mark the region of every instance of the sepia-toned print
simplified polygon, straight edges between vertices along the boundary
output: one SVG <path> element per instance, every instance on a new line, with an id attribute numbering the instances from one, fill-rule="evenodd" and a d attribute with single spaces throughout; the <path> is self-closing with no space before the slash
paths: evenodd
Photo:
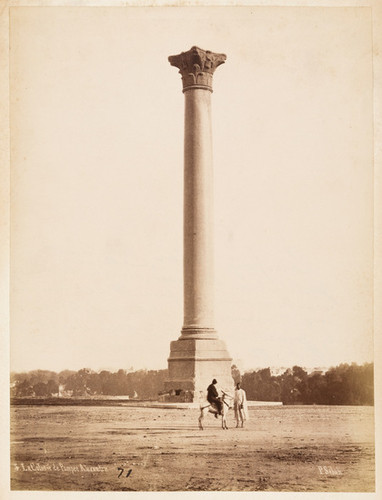
<path id="1" fill-rule="evenodd" d="M 374 493 L 376 488 L 373 329 L 374 188 L 372 7 L 130 7 L 18 6 L 9 7 L 10 137 L 10 492 L 317 492 Z"/>

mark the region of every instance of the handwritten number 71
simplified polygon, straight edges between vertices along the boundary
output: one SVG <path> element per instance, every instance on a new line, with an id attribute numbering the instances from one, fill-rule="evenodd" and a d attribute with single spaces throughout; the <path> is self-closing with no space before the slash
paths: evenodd
<path id="1" fill-rule="evenodd" d="M 124 472 L 124 469 L 120 467 L 119 467 L 116 469 L 120 471 L 120 472 L 118 476 L 119 479 Z M 129 469 L 127 472 L 126 476 L 124 477 L 128 478 L 132 471 L 132 469 Z"/>

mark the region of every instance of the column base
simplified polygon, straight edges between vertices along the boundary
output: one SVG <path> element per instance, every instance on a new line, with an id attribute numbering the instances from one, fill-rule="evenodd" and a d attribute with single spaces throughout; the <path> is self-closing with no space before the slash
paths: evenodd
<path id="1" fill-rule="evenodd" d="M 161 398 L 167 401 L 180 402 L 191 402 L 206 400 L 207 386 L 216 378 L 218 388 L 233 394 L 234 388 L 234 383 L 231 373 L 231 366 L 232 360 L 223 341 L 217 338 L 217 333 L 212 329 L 203 336 L 202 329 L 187 329 L 183 329 L 180 338 L 170 343 L 170 355 L 168 359 L 168 378 L 165 382 L 165 390 L 167 394 Z"/>
<path id="2" fill-rule="evenodd" d="M 205 340 L 208 339 L 215 340 L 219 340 L 216 330 L 213 328 L 204 328 L 188 326 L 182 328 L 181 335 L 178 340 L 197 339 Z"/>

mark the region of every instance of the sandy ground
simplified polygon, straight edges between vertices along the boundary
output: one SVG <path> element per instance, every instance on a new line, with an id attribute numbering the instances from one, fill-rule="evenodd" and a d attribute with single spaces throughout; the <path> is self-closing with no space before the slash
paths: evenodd
<path id="1" fill-rule="evenodd" d="M 16 490 L 44 490 L 201 491 L 212 490 L 239 491 L 319 491 L 374 492 L 374 411 L 373 407 L 303 406 L 261 407 L 250 409 L 250 420 L 243 429 L 236 429 L 232 412 L 228 417 L 229 430 L 223 431 L 218 420 L 209 414 L 205 419 L 205 431 L 198 430 L 197 421 L 200 412 L 194 408 L 189 410 L 122 407 L 75 407 L 20 406 L 11 408 L 11 489 Z"/>

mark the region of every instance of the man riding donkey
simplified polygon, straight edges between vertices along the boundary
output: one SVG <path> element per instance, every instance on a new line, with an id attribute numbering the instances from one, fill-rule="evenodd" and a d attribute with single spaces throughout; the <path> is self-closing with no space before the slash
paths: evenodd
<path id="1" fill-rule="evenodd" d="M 219 396 L 218 392 L 216 387 L 217 381 L 216 379 L 213 379 L 211 384 L 208 386 L 207 391 L 207 400 L 212 406 L 217 408 L 218 412 L 218 413 L 215 414 L 215 417 L 218 418 L 218 415 L 222 415 L 223 403 Z"/>

